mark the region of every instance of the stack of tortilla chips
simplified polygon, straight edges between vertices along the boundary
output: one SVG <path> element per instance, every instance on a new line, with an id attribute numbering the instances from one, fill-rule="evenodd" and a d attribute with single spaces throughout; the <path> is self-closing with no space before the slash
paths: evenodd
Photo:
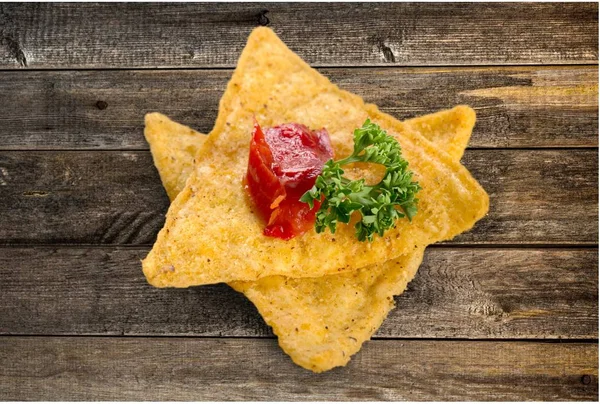
<path id="1" fill-rule="evenodd" d="M 207 137 L 158 113 L 147 114 L 145 134 L 165 188 L 172 201 L 165 223 L 152 250 L 143 262 L 143 270 L 149 283 L 157 287 L 182 287 L 225 282 L 249 298 L 279 339 L 279 345 L 299 366 L 318 372 L 345 365 L 380 326 L 394 305 L 394 296 L 402 293 L 417 271 L 427 245 L 452 238 L 470 228 L 487 213 L 489 204 L 487 193 L 459 162 L 475 124 L 475 112 L 464 106 L 400 122 L 357 96 L 340 89 L 290 51 L 269 28 L 257 28 L 251 34 L 221 101 L 215 127 Z M 312 129 L 326 127 L 337 157 L 350 155 L 353 147 L 353 131 L 369 118 L 399 140 L 403 154 L 420 185 L 418 213 L 412 221 L 399 220 L 396 227 L 370 243 L 357 241 L 353 226 L 339 225 L 335 234 L 310 231 L 289 241 L 263 236 L 264 224 L 251 209 L 242 182 L 246 171 L 254 118 L 265 128 L 289 122 L 303 123 Z M 380 176 L 369 167 L 352 168 L 352 175 L 374 181 Z"/>

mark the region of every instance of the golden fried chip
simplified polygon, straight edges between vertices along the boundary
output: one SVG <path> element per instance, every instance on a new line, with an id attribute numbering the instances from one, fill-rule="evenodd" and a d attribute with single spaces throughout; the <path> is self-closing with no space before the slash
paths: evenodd
<path id="1" fill-rule="evenodd" d="M 257 308 L 264 319 L 278 337 L 278 343 L 296 364 L 317 373 L 347 364 L 353 355 L 359 351 L 363 343 L 371 338 L 394 306 L 394 296 L 401 294 L 415 275 L 423 259 L 424 247 L 419 247 L 415 251 L 392 260 L 355 271 L 315 278 L 289 278 L 282 276 L 268 276 L 252 282 L 231 282 L 229 285 L 249 298 Z"/>
<path id="2" fill-rule="evenodd" d="M 462 157 L 471 136 L 472 130 L 475 124 L 476 116 L 475 111 L 471 108 L 467 106 L 457 106 L 455 108 L 406 120 L 402 122 L 408 131 L 416 132 L 436 145 L 439 150 L 443 150 L 454 160 L 458 163 Z"/>
<path id="3" fill-rule="evenodd" d="M 231 282 L 231 286 L 243 293 L 253 302 L 279 339 L 280 347 L 300 366 L 318 372 L 345 365 L 378 328 L 394 305 L 393 296 L 401 294 L 415 275 L 423 257 L 423 247 L 417 251 L 401 256 L 397 259 L 360 270 L 316 278 L 287 278 L 279 276 L 266 277 L 254 282 Z M 188 147 L 190 136 L 180 136 L 183 127 L 160 114 L 147 114 L 145 133 L 165 188 L 175 194 L 183 188 L 180 178 L 190 171 L 195 155 Z M 420 133 L 441 148 L 447 147 L 452 158 L 458 162 L 469 139 L 475 120 L 474 111 L 468 107 L 459 106 L 453 109 L 404 121 L 422 128 Z M 206 136 L 196 132 L 195 141 L 199 144 L 205 141 Z"/>
<path id="4" fill-rule="evenodd" d="M 353 144 L 353 130 L 361 125 L 368 116 L 387 118 L 373 107 L 365 105 L 360 97 L 340 90 L 288 49 L 269 28 L 257 28 L 251 34 L 233 76 L 221 101 L 216 125 L 197 155 L 204 163 L 195 167 L 184 189 L 171 204 L 164 227 L 161 231 L 153 248 L 143 263 L 143 269 L 148 281 L 156 287 L 180 287 L 238 280 L 249 281 L 272 275 L 295 277 L 315 277 L 357 269 L 408 253 L 431 243 L 451 238 L 473 226 L 488 210 L 488 195 L 465 169 L 423 137 L 399 122 L 374 120 L 399 140 L 405 157 L 423 189 L 419 193 L 419 212 L 412 221 L 400 220 L 395 228 L 370 243 L 357 241 L 353 226 L 341 225 L 335 234 L 308 232 L 289 241 L 266 237 L 262 233 L 264 224 L 255 214 L 246 199 L 242 182 L 247 167 L 249 146 L 254 116 L 263 126 L 272 126 L 285 122 L 300 122 L 312 128 L 327 127 L 337 157 L 350 154 Z M 373 173 L 365 170 L 362 177 L 373 179 Z"/>
<path id="5" fill-rule="evenodd" d="M 150 113 L 145 115 L 145 128 L 144 132 L 146 139 L 149 144 L 155 165 L 158 169 L 159 174 L 164 187 L 170 199 L 173 200 L 181 191 L 194 166 L 194 157 L 206 139 L 206 135 L 200 133 L 188 127 L 173 121 L 161 113 Z"/>

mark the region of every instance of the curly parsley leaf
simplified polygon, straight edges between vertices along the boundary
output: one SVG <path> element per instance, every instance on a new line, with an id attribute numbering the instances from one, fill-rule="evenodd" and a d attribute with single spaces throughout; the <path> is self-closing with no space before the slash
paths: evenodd
<path id="1" fill-rule="evenodd" d="M 410 220 L 416 215 L 418 199 L 414 196 L 421 188 L 417 182 L 412 181 L 412 173 L 408 168 L 408 162 L 402 157 L 399 143 L 376 124 L 367 119 L 361 128 L 354 130 L 354 149 L 352 155 L 337 161 L 329 160 L 325 165 L 322 172 L 317 178 L 313 187 L 299 199 L 313 208 L 315 201 L 321 201 L 321 205 L 316 214 L 315 228 L 318 234 L 328 229 L 334 234 L 338 223 L 349 223 L 353 212 L 358 211 L 362 217 L 355 225 L 357 239 L 372 241 L 375 234 L 382 236 L 386 230 L 394 227 L 397 220 L 406 217 Z M 364 179 L 351 180 L 343 176 L 344 172 L 342 166 L 357 162 L 381 164 L 387 169 L 380 183 L 371 186 L 366 185 Z"/>

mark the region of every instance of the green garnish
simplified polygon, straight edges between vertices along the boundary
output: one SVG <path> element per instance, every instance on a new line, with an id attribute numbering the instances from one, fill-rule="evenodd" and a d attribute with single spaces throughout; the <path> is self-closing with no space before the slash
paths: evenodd
<path id="1" fill-rule="evenodd" d="M 396 220 L 406 217 L 410 220 L 416 215 L 418 199 L 414 195 L 421 189 L 418 183 L 412 181 L 412 173 L 408 168 L 408 162 L 402 157 L 399 143 L 376 124 L 367 119 L 361 128 L 354 130 L 354 151 L 349 157 L 336 161 L 330 160 L 326 162 L 323 171 L 317 178 L 314 186 L 301 197 L 300 201 L 308 203 L 312 210 L 315 201 L 323 201 L 316 214 L 315 229 L 318 234 L 329 228 L 331 233 L 335 233 L 338 222 L 349 223 L 353 211 L 359 211 L 362 217 L 355 225 L 357 239 L 361 241 L 367 240 L 372 241 L 375 233 L 382 236 L 386 230 L 395 227 Z M 365 185 L 365 179 L 353 180 L 343 177 L 344 172 L 340 166 L 358 162 L 382 164 L 386 169 L 384 177 L 378 184 L 371 186 Z"/>

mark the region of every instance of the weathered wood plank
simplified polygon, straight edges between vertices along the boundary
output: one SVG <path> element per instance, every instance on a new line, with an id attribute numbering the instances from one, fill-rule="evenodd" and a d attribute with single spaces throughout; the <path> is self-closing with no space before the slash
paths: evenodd
<path id="1" fill-rule="evenodd" d="M 598 399 L 598 346 L 594 343 L 555 344 L 527 342 L 370 341 L 349 365 L 323 374 L 313 374 L 294 365 L 277 346 L 274 340 L 246 339 L 216 339 L 88 338 L 49 338 L 1 337 L 0 343 L 0 400 L 160 400 L 200 401 L 245 400 L 344 400 L 392 401 L 409 400 L 568 400 L 594 401 Z"/>
<path id="2" fill-rule="evenodd" d="M 33 248 L 0 248 L 0 334 L 41 335 L 146 335 L 254 337 L 272 336 L 271 332 L 250 302 L 224 284 L 184 289 L 159 289 L 148 286 L 141 271 L 140 260 L 147 254 L 148 248 Z M 418 338 L 589 339 L 598 337 L 598 254 L 596 249 L 458 249 L 457 248 L 430 248 L 416 278 L 405 293 L 397 298 L 397 305 L 376 335 L 380 338 Z"/>
<path id="3" fill-rule="evenodd" d="M 597 185 L 598 157 L 598 150 L 558 150 L 554 151 L 498 150 L 465 152 L 463 163 L 486 190 L 490 197 L 490 210 L 488 216 L 477 223 L 472 231 L 460 235 L 452 242 L 483 244 L 493 242 L 538 243 L 598 243 L 598 189 Z"/>
<path id="4" fill-rule="evenodd" d="M 320 69 L 323 73 L 343 88 L 360 95 L 401 120 L 461 104 L 469 104 L 477 110 L 478 121 L 469 147 L 573 147 L 598 145 L 598 72 L 596 67 L 564 67 L 555 67 L 416 69 L 398 68 Z M 152 111 L 160 111 L 207 134 L 211 130 L 217 115 L 218 103 L 232 72 L 228 70 L 178 71 L 84 71 L 0 72 L 0 149 L 148 149 L 143 134 L 143 114 Z"/>
<path id="5" fill-rule="evenodd" d="M 288 45 L 309 63 L 322 66 L 341 65 L 392 65 L 543 64 L 598 63 L 598 4 L 425 4 L 421 3 L 391 4 L 317 4 L 238 3 L 225 4 L 3 4 L 0 10 L 1 43 L 0 48 L 0 68 L 70 68 L 220 66 L 230 67 L 234 65 L 249 33 L 255 26 L 269 24 Z"/>
<path id="6" fill-rule="evenodd" d="M 162 226 L 169 203 L 160 181 L 149 152 L 93 151 L 46 151 L 28 152 L 0 151 L 0 244 L 56 243 L 113 244 L 153 244 L 157 233 Z M 598 150 L 568 149 L 561 150 L 469 150 L 463 159 L 466 166 L 481 183 L 490 195 L 491 203 L 489 215 L 478 223 L 473 230 L 454 239 L 451 243 L 484 244 L 508 243 L 513 244 L 582 244 L 598 243 L 598 190 L 597 186 Z"/>

